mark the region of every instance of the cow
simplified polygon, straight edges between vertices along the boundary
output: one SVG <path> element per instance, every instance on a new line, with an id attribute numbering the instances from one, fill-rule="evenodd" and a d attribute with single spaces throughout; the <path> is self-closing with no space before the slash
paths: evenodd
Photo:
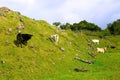
<path id="1" fill-rule="evenodd" d="M 57 34 L 53 34 L 55 35 L 51 35 L 51 39 L 53 40 L 55 44 L 57 44 L 59 40 L 59 35 Z"/>
<path id="2" fill-rule="evenodd" d="M 106 46 L 105 48 L 97 48 L 97 52 L 102 53 L 103 53 L 107 50 Z"/>
<path id="3" fill-rule="evenodd" d="M 29 34 L 24 34 L 18 33 L 17 36 L 17 44 L 18 48 L 20 44 L 21 48 L 22 48 L 22 44 L 27 45 L 27 40 L 28 42 L 29 38 L 30 40 L 33 35 Z"/>
<path id="4" fill-rule="evenodd" d="M 99 44 L 99 40 L 97 39 L 93 39 L 92 42 L 96 44 Z"/>
<path id="5" fill-rule="evenodd" d="M 115 46 L 110 46 L 111 49 L 115 49 L 117 47 Z"/>

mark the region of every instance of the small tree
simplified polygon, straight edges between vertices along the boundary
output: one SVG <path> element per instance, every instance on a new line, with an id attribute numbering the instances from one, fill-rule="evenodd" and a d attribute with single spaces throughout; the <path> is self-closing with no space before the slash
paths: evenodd
<path id="1" fill-rule="evenodd" d="M 58 26 L 62 23 L 58 22 L 54 22 L 53 24 L 54 26 Z"/>

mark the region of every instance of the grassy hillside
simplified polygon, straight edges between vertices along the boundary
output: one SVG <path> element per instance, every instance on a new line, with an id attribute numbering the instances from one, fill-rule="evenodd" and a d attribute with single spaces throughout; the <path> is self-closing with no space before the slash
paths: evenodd
<path id="1" fill-rule="evenodd" d="M 58 30 L 45 21 L 43 20 L 35 20 L 22 15 L 20 13 L 10 10 L 6 11 L 1 8 L 0 11 L 0 80 L 119 80 L 120 76 L 120 63 L 119 57 L 120 55 L 120 41 L 120 36 L 112 36 L 108 38 L 104 39 L 102 39 L 96 36 L 87 36 L 83 33 L 75 33 L 69 30 L 65 31 L 62 31 Z M 33 37 L 28 41 L 28 45 L 27 46 L 23 46 L 23 48 L 17 47 L 14 42 L 16 40 L 16 36 L 18 32 L 18 31 L 17 27 L 23 24 L 24 24 L 25 28 L 20 32 L 24 33 L 28 33 L 33 35 Z M 105 54 L 97 53 L 96 53 L 94 49 L 92 50 L 88 50 L 89 47 L 87 42 L 86 39 L 90 40 L 94 38 L 96 38 L 100 39 L 100 44 L 98 45 L 92 44 L 93 48 L 100 47 L 104 47 L 108 45 L 113 45 L 117 47 L 114 49 L 108 48 L 107 52 Z M 51 34 L 55 34 L 58 33 L 60 38 L 58 44 L 56 45 L 52 42 L 49 39 Z M 86 60 L 94 60 L 94 64 L 88 64 L 78 61 L 73 58 L 78 57 L 79 57 Z M 83 67 L 89 70 L 86 72 L 77 72 L 73 69 L 77 67 Z M 94 52 L 96 56 L 96 58 L 92 58 L 88 53 L 88 51 Z M 13 29 L 10 32 L 9 29 Z M 62 47 L 65 50 L 61 50 Z"/>

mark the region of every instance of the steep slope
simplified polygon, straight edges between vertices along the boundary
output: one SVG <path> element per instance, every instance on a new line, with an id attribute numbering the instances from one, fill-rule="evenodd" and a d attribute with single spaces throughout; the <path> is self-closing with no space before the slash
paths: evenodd
<path id="1" fill-rule="evenodd" d="M 82 33 L 75 33 L 69 30 L 65 31 L 58 30 L 45 21 L 43 20 L 35 20 L 22 15 L 18 12 L 15 12 L 5 7 L 2 8 L 0 8 L 0 80 L 50 80 L 48 79 L 55 80 L 77 80 L 81 79 L 82 80 L 86 80 L 87 78 L 91 78 L 91 80 L 100 80 L 105 78 L 107 80 L 108 77 L 112 75 L 117 75 L 120 73 L 118 70 L 117 74 L 115 71 L 119 65 L 117 65 L 114 67 L 110 67 L 113 71 L 115 73 L 112 73 L 111 70 L 106 68 L 107 67 L 111 65 L 112 60 L 118 60 L 114 63 L 117 64 L 119 63 L 118 57 L 114 58 L 109 61 L 106 57 L 112 58 L 114 57 L 107 54 L 104 55 L 105 59 L 104 60 L 103 55 L 95 53 L 95 54 L 99 55 L 96 59 L 91 57 L 88 53 L 88 48 L 89 48 L 88 44 L 86 40 L 87 39 L 91 40 L 93 38 L 99 38 L 95 36 L 91 37 L 89 35 L 89 37 Z M 21 29 L 21 32 L 24 33 L 32 34 L 33 36 L 28 42 L 28 46 L 23 46 L 23 48 L 17 47 L 15 44 L 16 36 L 18 32 L 18 27 L 20 26 L 24 26 L 24 29 Z M 76 56 L 84 59 L 91 60 L 95 60 L 95 64 L 93 65 L 86 64 L 75 60 L 74 59 Z M 50 41 L 50 35 L 58 33 L 60 38 L 57 45 Z M 85 67 L 91 71 L 89 71 L 85 73 L 76 73 L 73 69 L 79 66 Z M 105 40 L 101 39 L 101 45 L 94 45 L 94 47 L 101 47 L 105 45 Z M 116 50 L 116 55 L 114 56 L 119 56 L 118 52 Z M 105 68 L 108 71 L 103 72 Z M 106 72 L 110 72 L 109 76 Z M 109 63 L 107 66 L 106 62 Z M 91 75 L 96 75 L 94 76 Z"/>
<path id="2" fill-rule="evenodd" d="M 74 54 L 74 52 L 73 54 L 75 48 L 70 45 L 71 42 L 73 42 L 73 46 L 78 45 L 73 38 L 78 38 L 76 34 L 75 36 L 71 31 L 66 32 L 58 31 L 53 27 L 46 22 L 42 20 L 35 20 L 22 15 L 18 12 L 15 12 L 4 7 L 0 9 L 1 16 L 0 17 L 0 37 L 1 35 L 0 40 L 0 52 L 1 52 L 0 56 L 1 64 L 2 64 L 0 68 L 1 75 L 4 77 L 0 79 L 15 79 L 19 77 L 25 79 L 37 78 L 38 77 L 43 76 L 42 74 L 46 75 L 50 74 L 54 74 L 59 73 L 60 70 L 64 68 L 63 72 L 70 64 L 65 65 L 67 61 L 72 61 Z M 28 45 L 27 46 L 23 46 L 23 48 L 17 47 L 14 42 L 16 40 L 16 36 L 18 32 L 18 27 L 21 26 L 22 24 L 25 28 L 20 31 L 23 33 L 28 33 L 33 35 L 32 39 L 28 41 Z M 50 35 L 57 33 L 60 35 L 60 39 L 58 45 L 56 45 L 49 40 Z M 64 48 L 65 50 L 66 51 L 62 51 L 61 48 Z M 71 56 L 72 57 L 67 57 L 67 56 Z"/>

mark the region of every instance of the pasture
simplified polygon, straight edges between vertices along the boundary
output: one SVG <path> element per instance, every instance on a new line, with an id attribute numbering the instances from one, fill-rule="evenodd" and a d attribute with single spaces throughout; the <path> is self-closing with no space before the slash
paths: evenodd
<path id="1" fill-rule="evenodd" d="M 35 20 L 19 14 L 15 12 L 8 13 L 2 12 L 2 13 L 7 16 L 0 16 L 0 80 L 119 80 L 120 78 L 120 36 L 111 36 L 108 38 L 100 38 L 97 36 L 89 36 L 81 32 L 76 33 L 71 31 L 72 30 L 67 30 L 63 32 L 58 30 L 54 27 L 45 21 L 43 20 Z M 15 39 L 16 41 L 16 36 L 18 32 L 17 27 L 17 26 L 21 24 L 20 18 L 21 15 L 24 22 L 25 27 L 21 32 L 26 34 L 31 34 L 33 35 L 31 39 L 27 42 L 27 46 L 23 45 L 22 48 L 16 46 L 14 42 Z M 52 34 L 58 34 L 59 36 L 59 40 L 56 46 L 52 41 L 48 40 Z M 92 60 L 95 62 L 92 64 L 88 64 L 74 59 L 76 56 L 85 60 Z M 107 51 L 103 54 L 104 53 L 97 53 L 96 50 L 97 47 L 107 47 Z M 87 69 L 89 71 L 83 72 L 76 72 L 74 69 L 77 67 L 82 67 Z M 91 40 L 94 39 L 99 39 L 99 44 L 93 44 Z M 91 57 L 88 53 L 88 52 L 92 52 L 93 53 L 95 57 Z M 90 47 L 87 40 L 90 40 L 90 45 L 94 48 L 90 48 Z M 9 28 L 13 29 L 9 33 L 7 32 Z M 115 48 L 114 49 L 109 46 L 115 46 Z"/>

